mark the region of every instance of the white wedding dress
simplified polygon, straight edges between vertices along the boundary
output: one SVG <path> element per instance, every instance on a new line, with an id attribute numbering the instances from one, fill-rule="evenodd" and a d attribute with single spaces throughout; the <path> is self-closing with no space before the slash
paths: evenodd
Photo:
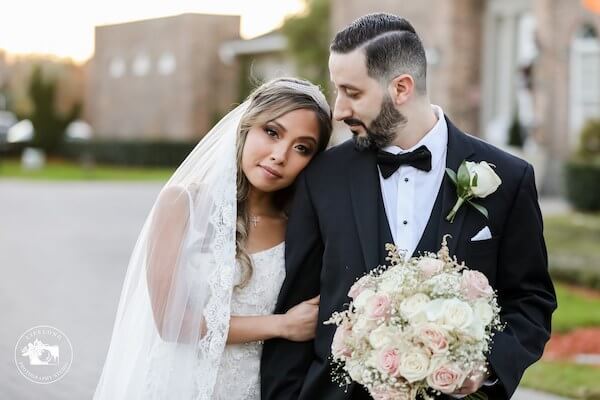
<path id="1" fill-rule="evenodd" d="M 285 276 L 284 243 L 253 255 L 254 273 L 246 288 L 232 291 L 241 274 L 236 262 L 237 177 L 238 173 L 237 144 L 240 124 L 250 107 L 259 100 L 253 95 L 219 121 L 203 138 L 177 169 L 162 189 L 143 226 L 129 260 L 105 362 L 94 396 L 94 400 L 235 400 L 260 399 L 260 363 L 262 343 L 226 346 L 230 315 L 267 315 L 273 312 Z M 324 96 L 317 87 L 304 81 L 282 78 L 271 83 L 292 96 L 297 93 L 309 96 L 320 109 L 330 116 L 331 112 Z"/>
<path id="2" fill-rule="evenodd" d="M 231 300 L 231 315 L 263 315 L 272 314 L 275 308 L 278 295 L 285 277 L 284 249 L 286 244 L 282 243 L 274 247 L 251 255 L 254 267 L 252 277 L 246 286 L 241 289 L 234 289 Z M 262 351 L 262 341 L 242 344 L 226 345 L 221 360 L 214 392 L 212 396 L 213 400 L 260 400 L 260 362 Z M 236 262 L 235 283 L 239 282 L 241 278 L 241 266 Z"/>

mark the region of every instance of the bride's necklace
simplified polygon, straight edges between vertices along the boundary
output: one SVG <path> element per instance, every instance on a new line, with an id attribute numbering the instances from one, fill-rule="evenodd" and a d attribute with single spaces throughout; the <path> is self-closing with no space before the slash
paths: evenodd
<path id="1" fill-rule="evenodd" d="M 255 229 L 257 226 L 261 221 L 263 216 L 269 218 L 270 216 L 266 214 L 267 215 L 260 216 L 262 215 L 250 214 L 249 215 L 249 221 Z"/>

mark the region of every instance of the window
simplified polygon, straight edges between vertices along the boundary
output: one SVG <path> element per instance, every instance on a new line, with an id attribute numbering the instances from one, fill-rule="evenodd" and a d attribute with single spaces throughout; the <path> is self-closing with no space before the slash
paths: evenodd
<path id="1" fill-rule="evenodd" d="M 143 76 L 147 75 L 150 69 L 150 60 L 148 56 L 144 54 L 139 54 L 134 60 L 132 68 L 134 76 Z"/>
<path id="2" fill-rule="evenodd" d="M 110 76 L 114 78 L 119 78 L 121 77 L 125 74 L 126 68 L 125 62 L 122 58 L 118 57 L 114 57 L 109 63 L 109 72 Z"/>
<path id="3" fill-rule="evenodd" d="M 600 43 L 596 30 L 592 25 L 586 24 L 581 27 L 577 32 L 571 44 L 570 67 L 570 109 L 569 122 L 570 128 L 570 145 L 576 146 L 579 139 L 579 134 L 582 127 L 588 119 L 600 117 Z"/>
<path id="4" fill-rule="evenodd" d="M 173 54 L 169 52 L 164 52 L 160 57 L 158 63 L 158 70 L 161 75 L 170 75 L 175 71 L 176 67 L 176 60 Z"/>

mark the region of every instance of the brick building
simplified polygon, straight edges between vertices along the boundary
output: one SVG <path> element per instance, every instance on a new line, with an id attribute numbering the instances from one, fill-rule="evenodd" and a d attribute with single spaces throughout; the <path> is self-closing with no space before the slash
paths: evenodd
<path id="1" fill-rule="evenodd" d="M 153 139 L 196 140 L 206 133 L 210 126 L 228 110 L 237 97 L 237 74 L 235 65 L 225 65 L 220 59 L 218 53 L 219 46 L 222 42 L 239 38 L 240 17 L 236 16 L 193 14 L 183 14 L 178 16 L 96 27 L 95 38 L 95 54 L 89 65 L 86 114 L 98 137 L 125 139 Z"/>
<path id="2" fill-rule="evenodd" d="M 331 0 L 331 28 L 334 33 L 363 14 L 380 11 L 403 15 L 412 22 L 423 40 L 428 56 L 428 86 L 432 102 L 441 105 L 452 120 L 464 130 L 502 147 L 507 145 L 510 126 L 518 121 L 527 134 L 525 151 L 519 155 L 534 163 L 543 192 L 554 193 L 560 190 L 561 161 L 567 158 L 575 148 L 581 126 L 588 119 L 600 115 L 600 0 L 431 0 L 411 1 L 389 0 Z M 278 31 L 250 40 L 239 39 L 239 17 L 193 14 L 100 27 L 96 28 L 96 51 L 90 64 L 87 106 L 87 115 L 98 136 L 117 138 L 165 138 L 177 140 L 197 139 L 251 87 L 245 74 L 261 80 L 292 73 L 295 69 L 285 49 L 285 40 Z"/>

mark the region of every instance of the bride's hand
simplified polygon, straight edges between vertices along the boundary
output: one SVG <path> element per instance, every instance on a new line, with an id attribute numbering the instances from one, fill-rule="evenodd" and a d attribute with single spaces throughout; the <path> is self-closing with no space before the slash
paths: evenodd
<path id="1" fill-rule="evenodd" d="M 293 341 L 307 341 L 313 339 L 315 336 L 318 314 L 320 296 L 316 296 L 293 307 L 284 314 L 282 316 L 282 328 L 281 337 Z"/>

